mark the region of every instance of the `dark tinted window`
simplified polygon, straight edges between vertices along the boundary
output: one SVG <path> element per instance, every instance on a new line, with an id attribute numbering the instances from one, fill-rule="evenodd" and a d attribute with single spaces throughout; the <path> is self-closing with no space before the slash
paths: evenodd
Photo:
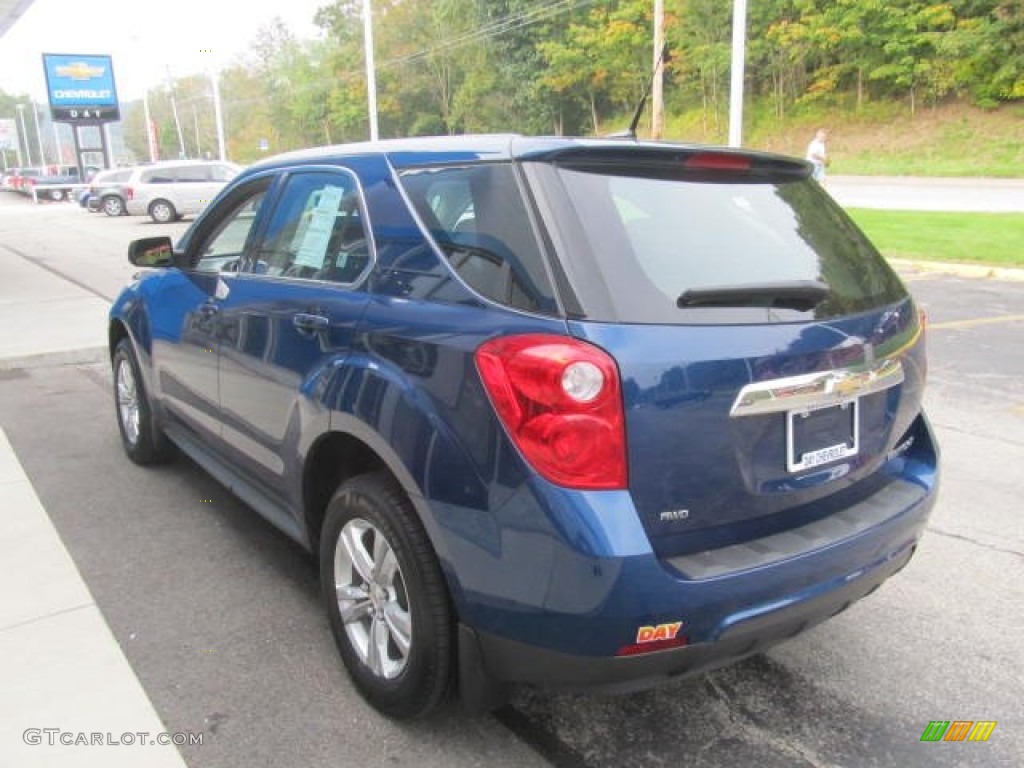
<path id="1" fill-rule="evenodd" d="M 176 169 L 171 167 L 146 170 L 140 174 L 140 183 L 172 183 L 176 178 L 175 174 Z"/>
<path id="2" fill-rule="evenodd" d="M 513 169 L 509 163 L 467 167 L 409 171 L 402 174 L 404 186 L 418 213 L 458 275 L 477 292 L 496 302 L 530 311 L 554 313 L 557 307 L 541 250 Z"/>
<path id="3" fill-rule="evenodd" d="M 366 234 L 365 217 L 356 180 L 348 172 L 301 172 L 291 176 L 269 223 L 268 230 L 255 267 L 255 272 L 275 276 L 325 280 L 342 283 L 353 282 L 362 275 L 370 260 L 370 249 Z"/>
<path id="4" fill-rule="evenodd" d="M 632 322 L 757 322 L 827 318 L 865 310 L 899 300 L 906 295 L 897 277 L 841 209 L 815 185 L 806 180 L 790 178 L 773 179 L 739 174 L 706 174 L 700 177 L 622 169 L 565 167 L 549 173 L 557 173 L 589 247 L 569 256 L 577 261 L 590 260 L 614 309 L 614 317 L 596 318 Z M 796 282 L 818 282 L 827 285 L 829 294 L 811 311 L 773 306 L 769 297 L 756 298 L 746 307 L 679 307 L 676 302 L 686 291 L 756 285 L 784 285 Z M 575 274 L 587 271 L 585 264 L 573 264 Z"/>

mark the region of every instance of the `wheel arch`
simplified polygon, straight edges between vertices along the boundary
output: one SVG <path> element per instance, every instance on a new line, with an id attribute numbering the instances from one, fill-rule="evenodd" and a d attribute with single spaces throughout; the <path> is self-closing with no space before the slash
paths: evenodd
<path id="1" fill-rule="evenodd" d="M 323 434 L 313 444 L 305 457 L 302 480 L 303 515 L 308 545 L 315 556 L 319 551 L 320 533 L 328 503 L 339 485 L 352 477 L 371 472 L 385 472 L 394 478 L 412 505 L 439 561 L 457 612 L 460 592 L 457 579 L 452 571 L 443 535 L 412 475 L 389 445 L 365 423 L 350 415 L 335 412 L 332 416 L 332 430 Z"/>

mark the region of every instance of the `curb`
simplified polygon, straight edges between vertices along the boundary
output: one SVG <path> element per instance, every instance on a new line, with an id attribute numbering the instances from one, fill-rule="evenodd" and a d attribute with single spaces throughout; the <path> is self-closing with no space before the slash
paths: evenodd
<path id="1" fill-rule="evenodd" d="M 1002 267 L 984 264 L 969 264 L 950 262 L 942 262 L 922 261 L 887 257 L 888 263 L 895 268 L 911 273 L 924 274 L 946 274 L 975 279 L 993 279 L 1011 281 L 1024 281 L 1024 269 L 1020 268 Z"/>

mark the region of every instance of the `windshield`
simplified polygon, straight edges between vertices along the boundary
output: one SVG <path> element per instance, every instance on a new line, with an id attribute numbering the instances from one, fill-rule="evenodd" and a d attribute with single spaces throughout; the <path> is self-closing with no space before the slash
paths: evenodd
<path id="1" fill-rule="evenodd" d="M 606 164 L 552 167 L 540 175 L 555 178 L 575 216 L 586 248 L 567 248 L 567 273 L 581 275 L 591 266 L 585 281 L 593 287 L 597 279 L 609 306 L 595 308 L 586 295 L 580 297 L 591 319 L 631 322 L 666 323 L 800 321 L 831 318 L 897 302 L 906 294 L 897 277 L 847 216 L 817 185 L 805 179 L 786 177 L 775 178 L 739 173 L 668 173 L 662 168 L 613 167 Z M 688 300 L 696 296 L 714 297 L 709 301 Z"/>

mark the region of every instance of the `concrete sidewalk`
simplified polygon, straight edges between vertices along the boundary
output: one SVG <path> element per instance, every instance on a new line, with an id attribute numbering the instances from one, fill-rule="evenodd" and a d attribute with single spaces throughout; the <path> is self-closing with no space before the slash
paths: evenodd
<path id="1" fill-rule="evenodd" d="M 162 744 L 165 729 L 35 493 L 0 425 L 0 696 L 0 766 L 68 766 L 181 768 L 185 764 L 173 744 Z M 106 302 L 78 286 L 0 247 L 5 278 L 0 287 L 0 372 L 45 365 L 102 360 L 106 355 Z"/>
<path id="2" fill-rule="evenodd" d="M 30 368 L 45 364 L 95 362 L 106 358 L 106 317 L 110 304 L 94 294 L 1 246 L 0 256 L 4 277 L 0 290 L 0 371 L 18 368 Z"/>

